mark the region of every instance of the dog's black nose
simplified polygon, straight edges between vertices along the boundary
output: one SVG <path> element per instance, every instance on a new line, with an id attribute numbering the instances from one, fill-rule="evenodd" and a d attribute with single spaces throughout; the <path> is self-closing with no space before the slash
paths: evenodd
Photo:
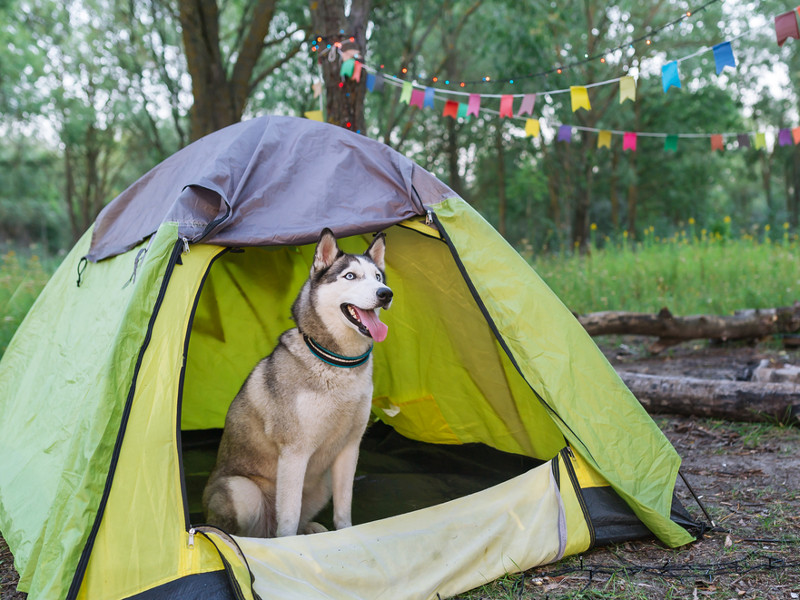
<path id="1" fill-rule="evenodd" d="M 376 294 L 379 299 L 384 302 L 387 302 L 391 300 L 393 296 L 393 293 L 391 289 L 387 287 L 382 287 L 377 290 Z"/>

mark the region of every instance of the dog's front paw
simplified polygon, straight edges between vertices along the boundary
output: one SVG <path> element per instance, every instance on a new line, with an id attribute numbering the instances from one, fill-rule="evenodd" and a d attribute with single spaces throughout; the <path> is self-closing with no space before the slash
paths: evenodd
<path id="1" fill-rule="evenodd" d="M 311 521 L 307 524 L 305 528 L 303 533 L 307 535 L 312 534 L 327 532 L 328 530 L 326 527 L 319 523 Z"/>

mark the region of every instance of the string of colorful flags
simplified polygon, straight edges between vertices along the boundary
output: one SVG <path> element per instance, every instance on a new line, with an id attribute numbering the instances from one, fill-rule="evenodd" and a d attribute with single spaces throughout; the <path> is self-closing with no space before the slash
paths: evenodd
<path id="1" fill-rule="evenodd" d="M 382 92 L 387 84 L 400 88 L 400 102 L 423 109 L 434 109 L 436 101 L 444 101 L 442 116 L 457 119 L 468 119 L 483 112 L 497 115 L 501 118 L 520 119 L 524 118 L 526 136 L 539 137 L 541 130 L 540 122 L 533 114 L 537 96 L 569 93 L 572 111 L 591 110 L 588 88 L 615 84 L 619 84 L 619 103 L 636 100 L 636 79 L 632 76 L 624 76 L 584 85 L 535 93 L 507 94 L 476 93 L 422 85 L 380 71 L 358 60 L 357 51 L 341 52 L 341 44 L 328 45 L 329 59 L 341 58 L 340 77 L 360 81 L 366 71 L 366 87 L 369 92 L 376 93 Z M 571 143 L 573 129 L 597 133 L 597 148 L 610 148 L 612 135 L 623 135 L 623 150 L 636 151 L 639 137 L 663 137 L 665 151 L 676 151 L 679 138 L 710 138 L 712 151 L 724 150 L 725 139 L 735 136 L 738 148 L 751 147 L 750 136 L 754 136 L 754 149 L 766 148 L 766 136 L 765 132 L 699 134 L 687 133 L 651 133 L 610 130 L 560 124 L 556 141 Z M 662 90 L 666 94 L 671 87 L 681 88 L 679 63 L 709 51 L 713 52 L 717 76 L 727 67 L 736 68 L 736 61 L 731 43 L 755 30 L 751 30 L 709 48 L 705 47 L 687 56 L 668 62 L 661 67 Z M 798 7 L 774 18 L 777 45 L 782 46 L 789 37 L 800 39 L 797 17 L 800 11 Z M 800 144 L 800 126 L 792 129 L 780 129 L 777 138 L 778 146 Z M 499 98 L 499 110 L 489 109 L 483 100 Z M 306 112 L 306 117 L 323 121 L 322 110 Z M 315 84 L 315 97 L 320 93 L 321 85 Z M 678 19 L 657 29 L 660 30 L 682 20 Z M 520 98 L 519 105 L 515 112 L 514 103 Z M 466 99 L 461 102 L 451 97 Z M 712 0 L 701 8 L 718 0 Z"/>

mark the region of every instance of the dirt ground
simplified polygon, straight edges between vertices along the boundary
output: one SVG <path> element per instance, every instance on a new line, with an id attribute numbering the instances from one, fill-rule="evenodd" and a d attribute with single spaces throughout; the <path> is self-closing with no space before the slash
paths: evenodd
<path id="1" fill-rule="evenodd" d="M 665 416 L 653 417 L 683 458 L 683 473 L 716 525 L 700 541 L 680 549 L 668 549 L 654 541 L 636 542 L 592 550 L 579 557 L 571 557 L 549 567 L 533 569 L 460 596 L 461 599 L 538 598 L 554 600 L 562 598 L 638 598 L 643 599 L 692 598 L 800 599 L 800 428 L 763 423 L 748 424 Z M 768 346 L 685 344 L 653 357 L 647 353 L 643 340 L 616 338 L 602 341 L 601 346 L 611 362 L 627 369 L 656 374 L 677 374 L 706 378 L 740 379 L 763 358 L 800 366 L 800 351 L 782 351 L 776 344 Z M 0 537 L 0 599 L 17 600 L 27 597 L 15 589 L 17 579 L 11 554 Z M 705 518 L 687 487 L 679 481 L 677 494 L 695 519 Z"/>

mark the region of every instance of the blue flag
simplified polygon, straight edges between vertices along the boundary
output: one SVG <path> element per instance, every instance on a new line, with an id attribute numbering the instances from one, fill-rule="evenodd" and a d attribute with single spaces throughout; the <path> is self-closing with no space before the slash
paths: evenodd
<path id="1" fill-rule="evenodd" d="M 431 87 L 426 87 L 425 91 L 424 100 L 424 107 L 429 108 L 434 108 L 434 94 L 435 90 Z"/>
<path id="2" fill-rule="evenodd" d="M 737 66 L 730 42 L 723 42 L 712 47 L 716 65 L 716 72 L 718 76 L 727 65 L 733 68 Z"/>
<path id="3" fill-rule="evenodd" d="M 664 94 L 672 85 L 681 89 L 681 85 L 677 61 L 673 61 L 662 66 L 662 81 Z"/>
<path id="4" fill-rule="evenodd" d="M 561 125 L 558 132 L 557 141 L 563 141 L 569 143 L 571 142 L 572 132 L 572 127 L 569 125 Z"/>

